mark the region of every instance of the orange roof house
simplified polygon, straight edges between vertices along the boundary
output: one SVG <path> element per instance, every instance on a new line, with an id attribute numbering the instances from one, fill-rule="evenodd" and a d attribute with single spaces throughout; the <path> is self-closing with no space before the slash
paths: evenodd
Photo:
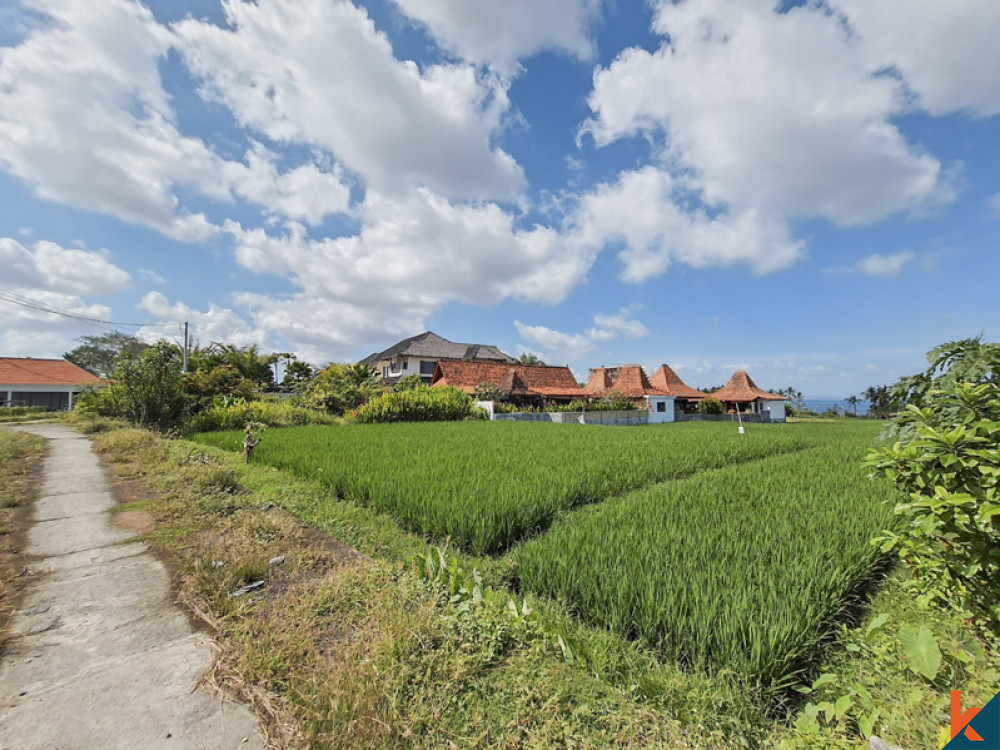
<path id="1" fill-rule="evenodd" d="M 23 358 L 0 358 L 0 406 L 40 406 L 54 410 L 71 408 L 73 394 L 81 391 L 88 386 L 98 385 L 102 382 L 99 378 L 66 360 Z"/>
<path id="2" fill-rule="evenodd" d="M 581 398 L 586 395 L 577 383 L 569 368 L 540 365 L 513 365 L 497 363 L 454 361 L 441 361 L 437 363 L 431 383 L 432 387 L 454 387 L 469 393 L 474 392 L 478 386 L 489 383 L 497 386 L 502 393 L 513 398 L 567 400 Z"/>
<path id="3" fill-rule="evenodd" d="M 745 370 L 737 370 L 728 383 L 718 391 L 707 395 L 723 402 L 733 404 L 744 404 L 761 400 L 765 401 L 788 400 L 786 397 L 765 391 L 757 386 Z"/>
<path id="4" fill-rule="evenodd" d="M 663 364 L 650 379 L 651 385 L 682 400 L 699 400 L 705 398 L 709 395 L 686 385 L 668 365 Z"/>
<path id="5" fill-rule="evenodd" d="M 641 366 L 637 364 L 632 364 L 611 368 L 595 368 L 590 371 L 590 376 L 585 391 L 591 397 L 604 397 L 611 393 L 619 393 L 627 398 L 638 399 L 647 396 L 670 396 L 674 395 L 651 383 Z"/>

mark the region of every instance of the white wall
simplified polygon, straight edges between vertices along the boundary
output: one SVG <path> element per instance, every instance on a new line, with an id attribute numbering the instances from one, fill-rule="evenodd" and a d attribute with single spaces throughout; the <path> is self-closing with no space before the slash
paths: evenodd
<path id="1" fill-rule="evenodd" d="M 675 401 L 674 397 L 646 396 L 647 407 L 649 411 L 649 423 L 663 423 L 675 421 Z M 657 403 L 665 403 L 665 411 L 657 411 Z"/>
<path id="2" fill-rule="evenodd" d="M 783 400 L 768 400 L 762 402 L 763 408 L 770 411 L 770 420 L 773 422 L 782 422 L 786 421 L 785 410 L 785 405 L 787 402 Z"/>

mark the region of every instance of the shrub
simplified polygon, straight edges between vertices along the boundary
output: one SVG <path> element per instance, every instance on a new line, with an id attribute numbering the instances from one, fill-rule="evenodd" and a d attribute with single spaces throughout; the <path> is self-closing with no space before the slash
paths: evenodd
<path id="1" fill-rule="evenodd" d="M 447 421 L 485 417 L 484 412 L 476 408 L 471 396 L 454 388 L 423 388 L 414 390 L 390 392 L 373 399 L 357 409 L 351 416 L 352 420 L 361 423 L 411 422 L 426 421 Z"/>
<path id="2" fill-rule="evenodd" d="M 399 379 L 392 388 L 395 391 L 400 391 L 413 390 L 428 387 L 424 382 L 422 376 L 418 374 L 411 374 Z"/>
<path id="3" fill-rule="evenodd" d="M 698 404 L 697 409 L 697 413 L 705 415 L 719 415 L 724 414 L 724 405 L 717 399 L 709 397 L 701 400 Z"/>
<path id="4" fill-rule="evenodd" d="M 189 420 L 188 427 L 197 432 L 204 432 L 220 430 L 242 429 L 250 421 L 273 427 L 283 427 L 310 424 L 334 424 L 337 419 L 322 411 L 297 406 L 286 399 L 265 399 L 250 401 L 243 399 L 229 399 L 219 398 L 209 407 Z"/>

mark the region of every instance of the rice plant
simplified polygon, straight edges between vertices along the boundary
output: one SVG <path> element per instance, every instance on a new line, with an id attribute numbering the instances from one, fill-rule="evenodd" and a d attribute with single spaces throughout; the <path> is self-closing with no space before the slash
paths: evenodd
<path id="1" fill-rule="evenodd" d="M 462 423 L 313 426 L 270 431 L 255 453 L 255 460 L 320 480 L 342 497 L 392 514 L 404 527 L 442 539 L 448 537 L 458 546 L 478 554 L 494 553 L 548 527 L 558 512 L 669 479 L 803 448 L 814 443 L 814 438 L 781 425 L 756 427 L 752 435 L 738 435 L 733 425 L 702 423 L 625 428 L 522 423 Z M 235 450 L 242 443 L 242 435 L 235 433 L 198 434 L 195 440 Z"/>
<path id="2" fill-rule="evenodd" d="M 846 428 L 825 425 L 825 445 L 663 484 L 565 515 L 547 533 L 515 550 L 521 584 L 528 590 L 567 600 L 584 619 L 653 646 L 662 656 L 698 670 L 735 673 L 745 682 L 771 693 L 787 686 L 795 674 L 807 665 L 818 641 L 830 632 L 832 623 L 885 556 L 869 540 L 892 523 L 893 495 L 888 482 L 870 480 L 859 462 L 878 427 Z"/>

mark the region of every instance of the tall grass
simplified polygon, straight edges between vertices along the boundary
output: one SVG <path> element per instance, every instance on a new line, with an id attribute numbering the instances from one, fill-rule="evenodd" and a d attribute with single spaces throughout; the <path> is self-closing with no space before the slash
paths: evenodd
<path id="1" fill-rule="evenodd" d="M 731 425 L 703 423 L 624 428 L 523 423 L 459 423 L 356 425 L 329 428 L 309 426 L 269 432 L 255 451 L 255 460 L 320 480 L 347 499 L 390 513 L 406 528 L 445 538 L 477 554 L 498 552 L 528 535 L 549 527 L 557 512 L 668 479 L 684 476 L 706 468 L 725 466 L 799 449 L 812 442 L 781 426 L 761 426 L 751 435 L 739 436 Z M 200 442 L 236 450 L 242 442 L 241 433 L 196 434 Z"/>
<path id="2" fill-rule="evenodd" d="M 882 556 L 868 541 L 892 522 L 892 490 L 887 482 L 870 480 L 859 462 L 878 427 L 861 424 L 861 429 L 847 429 L 823 425 L 829 443 L 809 450 L 663 484 L 566 515 L 545 535 L 522 546 L 515 553 L 520 581 L 529 590 L 566 600 L 588 621 L 649 643 L 665 657 L 709 672 L 731 671 L 748 683 L 772 692 L 782 688 L 805 664 L 855 590 L 870 577 Z"/>

